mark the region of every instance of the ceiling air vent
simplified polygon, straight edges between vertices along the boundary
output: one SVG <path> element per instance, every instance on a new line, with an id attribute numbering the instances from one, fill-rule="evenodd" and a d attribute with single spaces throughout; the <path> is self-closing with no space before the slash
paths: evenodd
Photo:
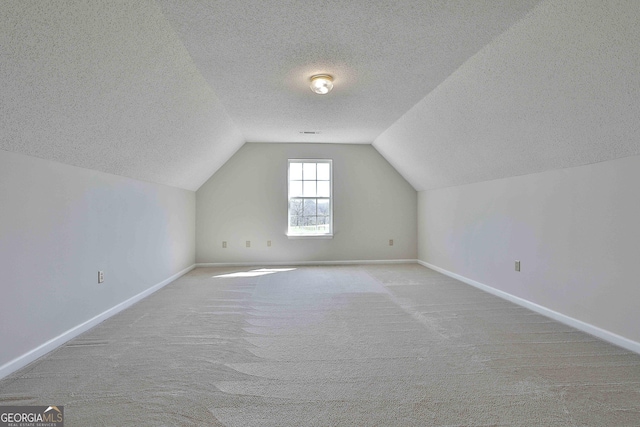
<path id="1" fill-rule="evenodd" d="M 322 133 L 319 131 L 301 131 L 298 133 L 302 134 L 311 135 L 318 134 Z"/>

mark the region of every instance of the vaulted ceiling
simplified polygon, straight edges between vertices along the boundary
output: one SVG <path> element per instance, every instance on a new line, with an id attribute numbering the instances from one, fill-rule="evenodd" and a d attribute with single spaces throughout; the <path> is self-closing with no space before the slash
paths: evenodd
<path id="1" fill-rule="evenodd" d="M 640 1 L 441 0 L 259 1 L 181 0 L 81 1 L 3 2 L 0 17 L 1 54 L 0 149 L 195 191 L 246 142 L 371 143 L 418 190 L 445 187 L 640 154 L 639 129 Z M 309 91 L 309 76 L 319 73 L 333 74 L 334 91 L 321 97 Z"/>

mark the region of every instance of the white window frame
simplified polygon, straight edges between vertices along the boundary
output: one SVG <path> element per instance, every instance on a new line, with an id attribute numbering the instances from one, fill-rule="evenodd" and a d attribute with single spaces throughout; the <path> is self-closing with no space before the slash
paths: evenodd
<path id="1" fill-rule="evenodd" d="M 287 236 L 294 239 L 301 238 L 333 238 L 333 168 L 332 159 L 288 159 L 287 174 L 287 191 L 288 195 L 287 200 Z M 329 170 L 330 174 L 329 181 L 329 197 L 311 196 L 291 196 L 291 163 L 322 163 L 329 164 Z M 291 218 L 292 214 L 291 209 L 291 199 L 329 199 L 329 212 L 328 231 L 321 233 L 301 233 L 291 229 Z M 315 181 L 318 182 L 317 175 Z"/>

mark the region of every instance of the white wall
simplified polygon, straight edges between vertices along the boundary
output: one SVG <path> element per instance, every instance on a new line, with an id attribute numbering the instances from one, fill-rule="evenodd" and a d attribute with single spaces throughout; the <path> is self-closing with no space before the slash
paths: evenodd
<path id="1" fill-rule="evenodd" d="M 633 341 L 640 344 L 640 281 L 637 267 L 640 259 L 640 155 L 589 165 L 436 190 L 419 192 L 418 201 L 419 259 L 438 267 Z M 521 273 L 515 272 L 514 262 L 521 259 Z"/>
<path id="2" fill-rule="evenodd" d="M 198 263 L 288 262 L 414 259 L 417 253 L 416 224 L 417 192 L 369 145 L 299 144 L 279 144 L 247 143 L 197 191 L 197 227 L 196 250 Z M 333 158 L 334 198 L 334 239 L 288 239 L 285 234 L 287 230 L 287 158 Z M 222 241 L 228 241 L 228 248 L 222 249 Z M 244 246 L 247 240 L 251 241 L 251 249 Z M 389 239 L 394 239 L 394 246 L 388 246 Z M 272 246 L 267 248 L 266 241 L 272 240 Z"/>
<path id="3" fill-rule="evenodd" d="M 67 334 L 76 327 L 192 266 L 195 260 L 195 192 L 188 191 L 61 164 L 0 150 L 0 377 L 19 367 L 42 352 L 28 353 L 46 344 L 49 340 Z M 97 270 L 105 270 L 106 278 L 103 284 L 97 284 Z"/>

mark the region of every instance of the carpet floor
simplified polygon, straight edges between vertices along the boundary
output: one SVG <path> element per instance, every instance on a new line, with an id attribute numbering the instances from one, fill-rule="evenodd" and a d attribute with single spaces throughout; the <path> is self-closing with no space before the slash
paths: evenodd
<path id="1" fill-rule="evenodd" d="M 640 426 L 640 354 L 639 356 L 416 264 L 272 268 L 199 268 L 0 382 L 0 405 L 64 405 L 66 426 L 447 426 Z"/>

